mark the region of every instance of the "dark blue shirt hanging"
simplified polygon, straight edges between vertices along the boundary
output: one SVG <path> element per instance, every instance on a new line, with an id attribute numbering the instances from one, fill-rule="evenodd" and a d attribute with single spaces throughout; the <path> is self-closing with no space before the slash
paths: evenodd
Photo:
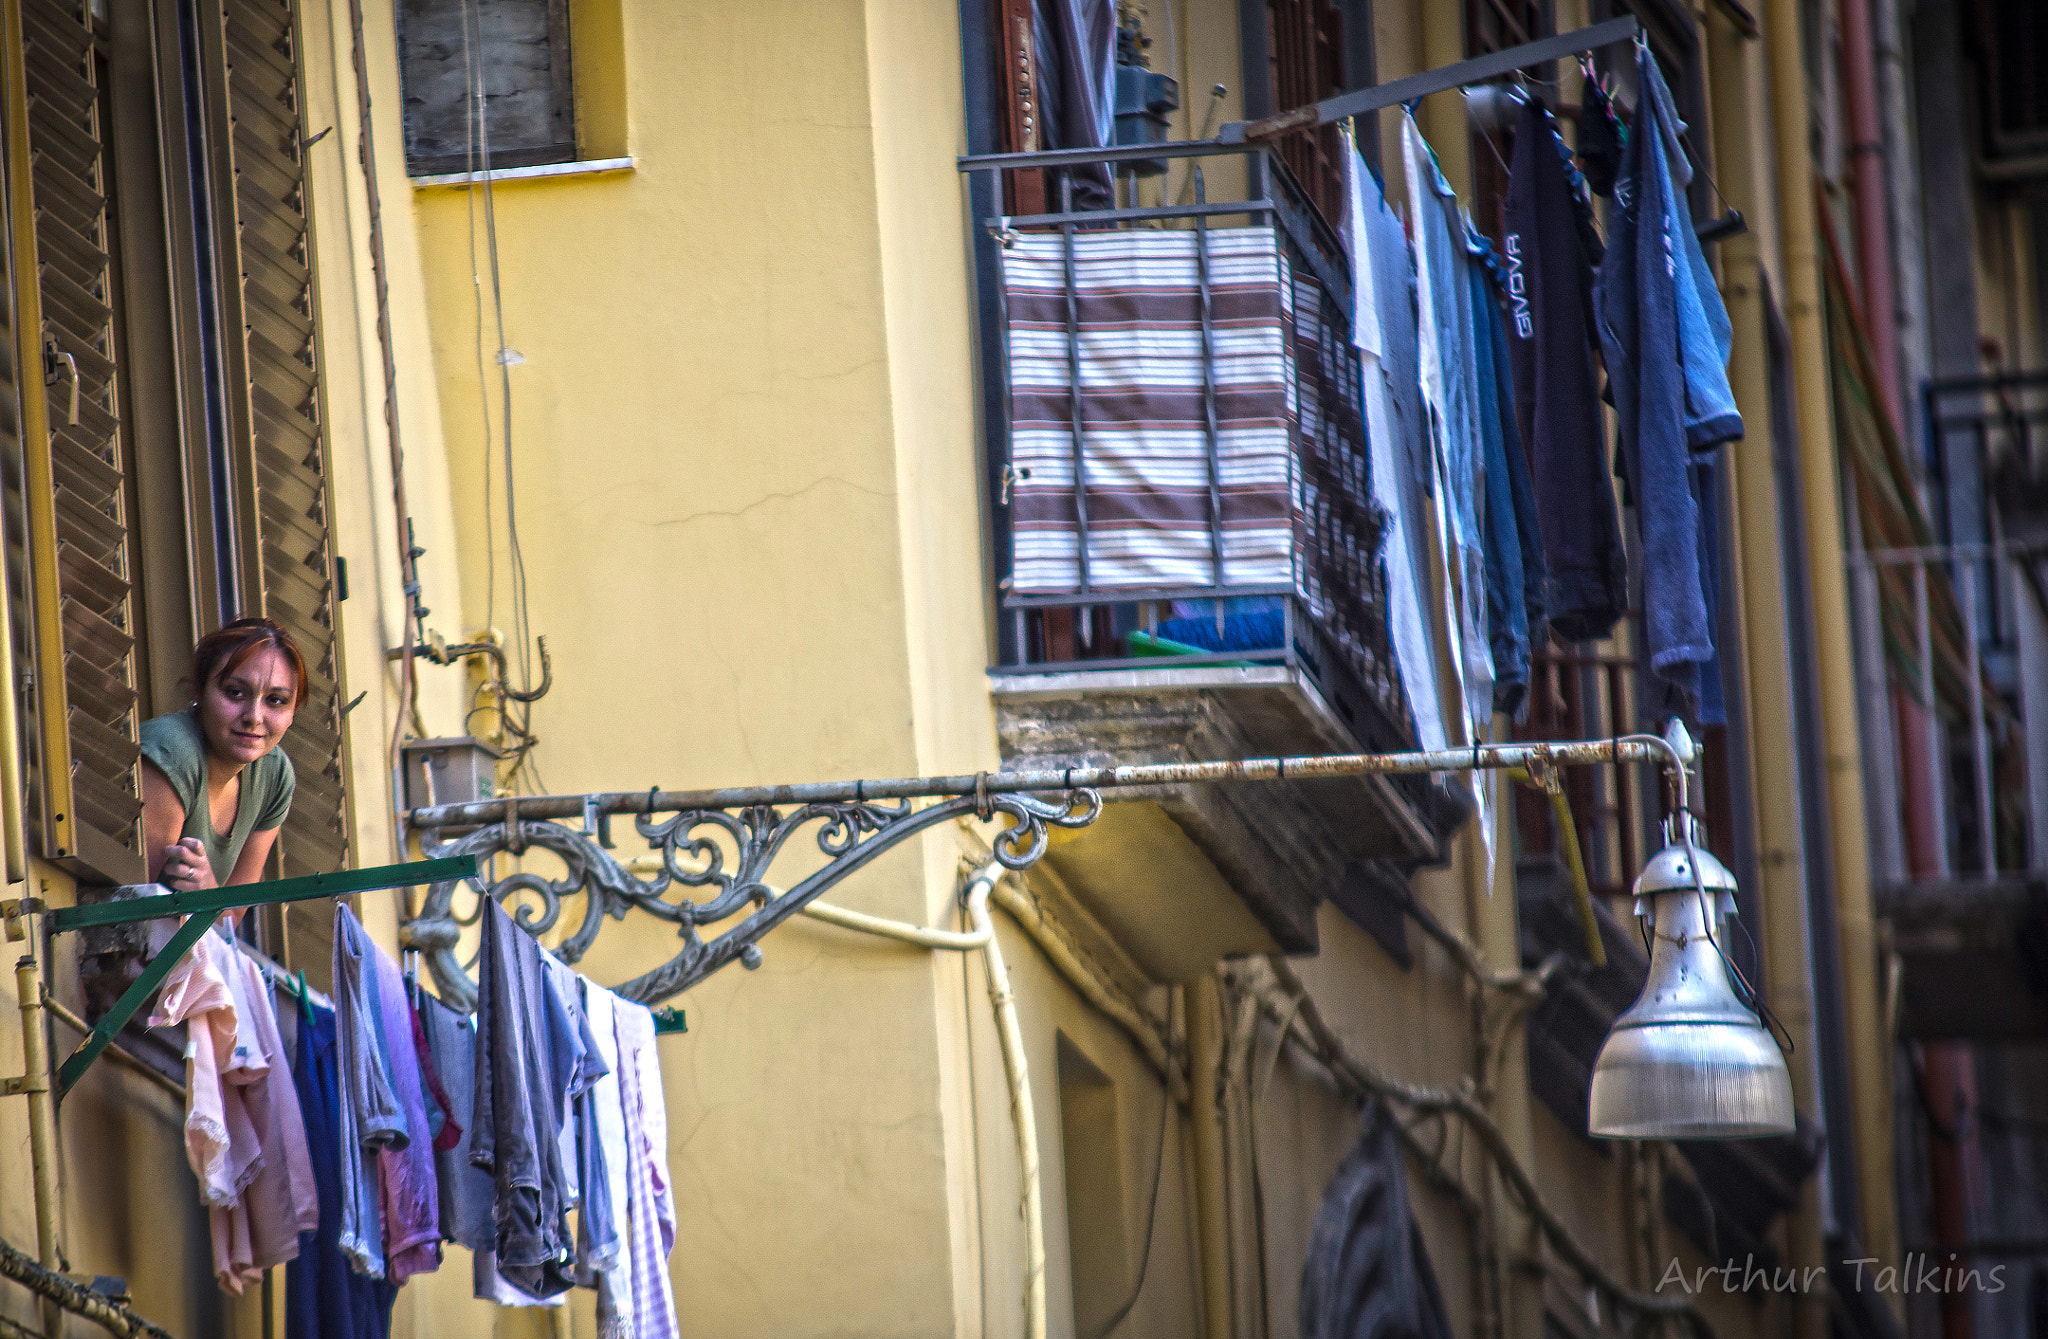
<path id="1" fill-rule="evenodd" d="M 1705 534 L 1697 490 L 1712 484 L 1709 452 L 1743 430 L 1725 374 L 1731 329 L 1674 181 L 1666 150 L 1678 144 L 1679 127 L 1653 56 L 1638 44 L 1639 104 L 1626 148 L 1606 254 L 1596 285 L 1596 306 L 1620 433 L 1623 469 L 1636 507 L 1643 559 L 1643 610 L 1651 669 L 1657 676 L 1693 699 L 1719 703 L 1719 684 L 1703 688 L 1703 674 L 1717 675 L 1709 581 L 1703 565 Z"/>

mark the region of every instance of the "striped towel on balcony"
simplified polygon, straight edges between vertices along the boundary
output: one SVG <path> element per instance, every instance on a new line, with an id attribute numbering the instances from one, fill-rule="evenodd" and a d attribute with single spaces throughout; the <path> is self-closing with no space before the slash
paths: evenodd
<path id="1" fill-rule="evenodd" d="M 1196 235 L 1193 231 L 1097 231 L 1074 236 L 1084 481 L 1086 575 L 1083 571 L 1083 507 L 1077 505 L 1063 239 L 1054 233 L 1016 236 L 1003 253 L 1011 386 L 1014 519 L 1013 591 L 1023 595 L 1203 587 L 1217 584 L 1294 588 L 1304 539 L 1297 521 L 1302 488 L 1293 439 L 1297 410 L 1292 276 L 1273 229 L 1243 228 L 1207 232 L 1217 427 L 1217 479 L 1221 496 L 1220 574 L 1212 541 Z"/>

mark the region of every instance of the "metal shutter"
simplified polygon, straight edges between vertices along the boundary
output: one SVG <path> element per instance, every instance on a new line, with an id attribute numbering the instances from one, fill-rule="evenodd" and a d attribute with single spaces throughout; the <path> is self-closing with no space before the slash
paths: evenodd
<path id="1" fill-rule="evenodd" d="M 216 180 L 233 182 L 232 196 L 217 205 L 223 228 L 233 227 L 220 250 L 239 259 L 239 283 L 224 283 L 225 328 L 244 335 L 227 341 L 232 436 L 238 477 L 238 526 L 246 601 L 290 631 L 305 657 L 311 679 L 309 693 L 283 743 L 296 771 L 297 796 L 279 839 L 281 873 L 286 877 L 345 868 L 348 856 L 339 700 L 340 650 L 335 618 L 326 462 L 315 348 L 315 316 L 296 14 L 291 0 L 227 0 L 206 11 L 222 25 L 213 34 L 230 133 L 215 139 Z"/>
<path id="2" fill-rule="evenodd" d="M 29 186 L 34 211 L 33 254 L 15 253 L 17 266 L 33 265 L 37 283 L 16 288 L 23 328 L 40 319 L 48 433 L 35 431 L 40 414 L 27 414 L 21 483 L 31 570 L 35 698 L 42 729 L 31 759 L 32 811 L 42 813 L 43 855 L 112 881 L 140 882 L 136 659 L 129 493 L 121 435 L 112 273 L 97 57 L 87 7 L 76 0 L 21 0 L 31 169 L 24 184 L 16 163 L 13 187 Z"/>

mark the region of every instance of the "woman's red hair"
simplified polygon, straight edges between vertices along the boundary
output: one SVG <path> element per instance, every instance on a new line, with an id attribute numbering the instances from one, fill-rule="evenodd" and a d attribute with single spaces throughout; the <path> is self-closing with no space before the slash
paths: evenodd
<path id="1" fill-rule="evenodd" d="M 302 705 L 308 693 L 308 673 L 301 652 L 288 632 L 270 618 L 242 618 L 229 623 L 201 638 L 193 649 L 192 676 L 195 695 L 221 676 L 234 672 L 265 648 L 274 648 L 282 654 L 291 670 L 295 682 L 294 710 Z"/>

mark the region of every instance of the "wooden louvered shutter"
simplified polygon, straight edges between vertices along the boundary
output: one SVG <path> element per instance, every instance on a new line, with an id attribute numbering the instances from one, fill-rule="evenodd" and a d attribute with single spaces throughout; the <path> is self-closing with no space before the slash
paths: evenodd
<path id="1" fill-rule="evenodd" d="M 40 726 L 29 760 L 33 811 L 42 815 L 42 853 L 91 877 L 119 882 L 140 882 L 136 625 L 128 484 L 121 428 L 114 309 L 118 300 L 112 262 L 100 54 L 83 0 L 20 0 L 26 76 L 23 100 L 10 99 L 10 112 L 25 106 L 32 166 L 24 181 L 17 162 L 11 186 L 33 203 L 33 233 L 16 226 L 14 264 L 32 269 L 37 282 L 15 288 L 25 363 L 31 331 L 39 331 L 43 388 L 25 384 L 20 492 L 26 518 L 34 695 Z"/>
<path id="2" fill-rule="evenodd" d="M 230 130 L 215 137 L 215 181 L 233 183 L 215 206 L 223 234 L 219 250 L 239 265 L 223 282 L 232 447 L 236 459 L 240 576 L 247 601 L 290 631 L 305 657 L 311 678 L 309 693 L 283 743 L 297 774 L 296 798 L 278 843 L 283 876 L 344 869 L 348 855 L 339 692 L 340 650 L 334 606 L 326 460 L 315 349 L 316 326 L 296 15 L 292 0 L 216 0 L 202 8 L 221 25 L 212 34 L 219 110 Z"/>

